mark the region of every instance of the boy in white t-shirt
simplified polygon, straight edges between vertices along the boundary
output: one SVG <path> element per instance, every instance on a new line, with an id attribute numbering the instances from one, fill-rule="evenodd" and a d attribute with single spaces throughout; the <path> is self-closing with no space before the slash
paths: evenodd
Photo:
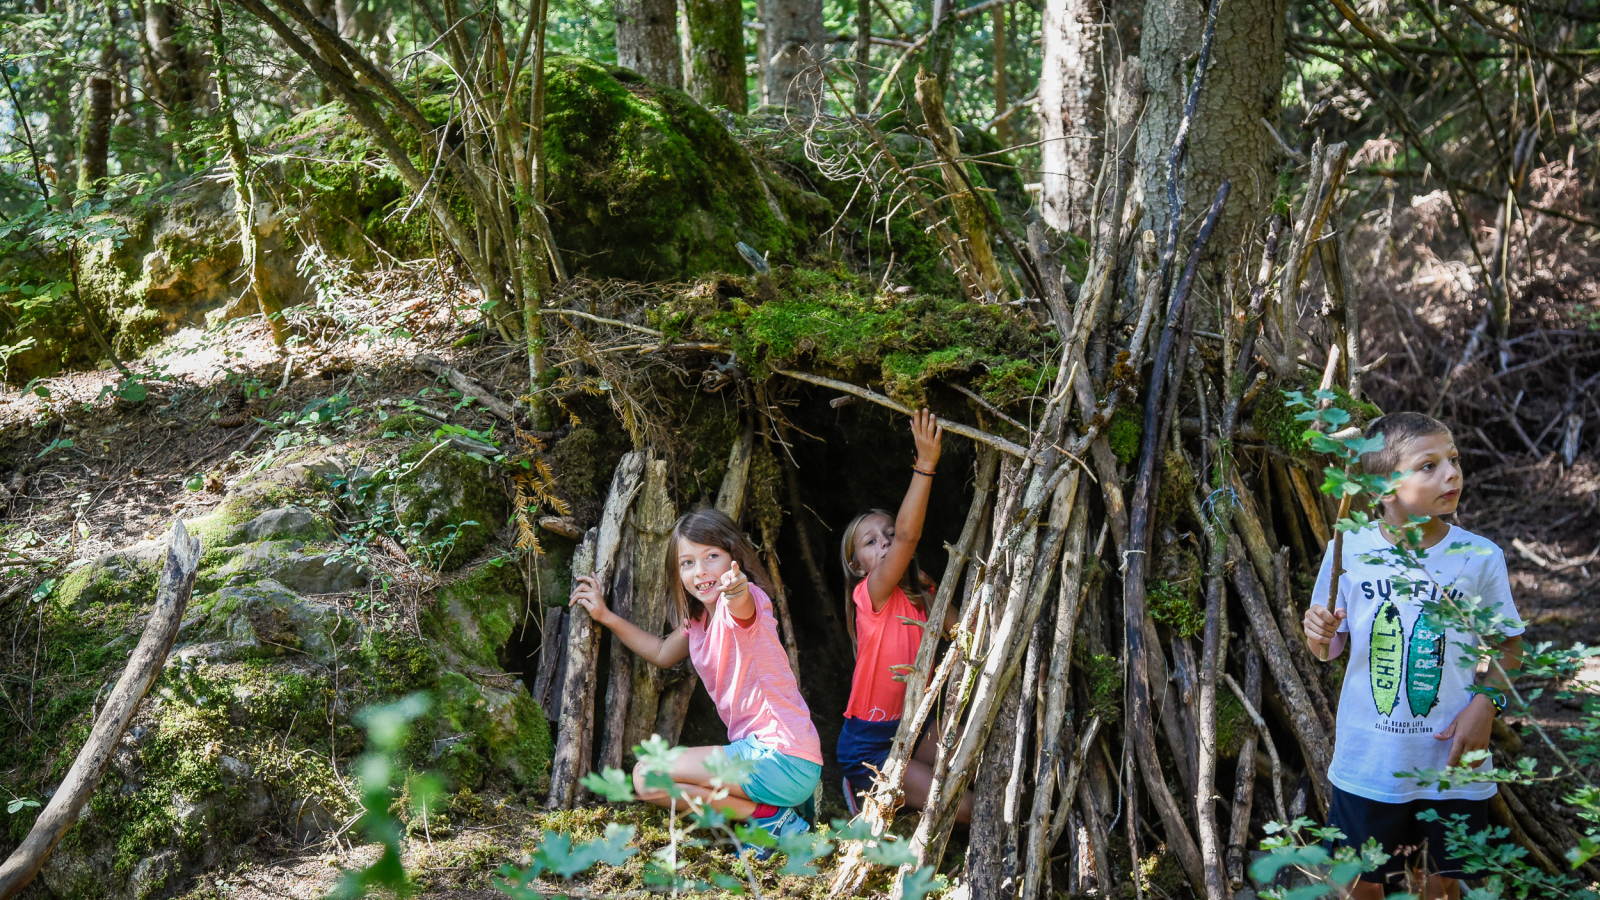
<path id="1" fill-rule="evenodd" d="M 1418 878 L 1413 887 L 1425 898 L 1460 898 L 1459 878 L 1475 876 L 1447 853 L 1444 836 L 1453 817 L 1465 815 L 1471 835 L 1488 827 L 1487 806 L 1498 788 L 1492 783 L 1453 784 L 1448 790 L 1396 774 L 1459 765 L 1463 754 L 1488 748 L 1493 718 L 1505 706 L 1504 679 L 1495 671 L 1479 675 L 1462 645 L 1477 645 L 1473 634 L 1441 628 L 1423 613 L 1423 600 L 1437 600 L 1441 590 L 1451 597 L 1476 597 L 1510 621 L 1499 647 L 1503 669 L 1514 672 L 1520 660 L 1520 622 L 1511 596 L 1503 552 L 1491 542 L 1441 519 L 1456 510 L 1464 480 L 1449 428 L 1421 413 L 1398 413 L 1377 418 L 1364 430 L 1367 437 L 1383 434 L 1384 448 L 1361 456 L 1365 473 L 1404 476 L 1383 501 L 1372 526 L 1344 535 L 1338 588 L 1332 610 L 1327 608 L 1334 560 L 1331 545 L 1302 625 L 1312 654 L 1326 661 L 1351 648 L 1339 704 L 1334 754 L 1328 775 L 1333 788 L 1328 821 L 1347 836 L 1340 844 L 1358 848 L 1374 837 L 1391 859 L 1376 871 L 1364 874 L 1351 893 L 1355 900 L 1379 900 L 1388 888 L 1403 888 L 1407 868 Z M 1426 517 L 1417 558 L 1428 574 L 1403 566 L 1395 549 L 1412 517 Z M 1439 820 L 1418 821 L 1418 812 L 1436 810 Z"/>

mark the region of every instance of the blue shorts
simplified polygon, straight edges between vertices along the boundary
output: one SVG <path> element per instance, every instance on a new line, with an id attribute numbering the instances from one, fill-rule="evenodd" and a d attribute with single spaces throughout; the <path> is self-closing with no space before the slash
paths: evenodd
<path id="1" fill-rule="evenodd" d="M 820 764 L 802 758 L 783 754 L 750 735 L 723 748 L 728 758 L 749 760 L 755 762 L 755 771 L 741 786 L 746 796 L 753 801 L 781 808 L 799 807 L 811 799 L 819 783 L 822 768 Z"/>
<path id="2" fill-rule="evenodd" d="M 900 724 L 899 719 L 874 722 L 846 716 L 844 719 L 837 746 L 838 761 L 845 777 L 853 789 L 859 792 L 870 789 L 878 771 L 886 761 Z M 924 724 L 924 735 L 931 721 L 931 717 Z"/>

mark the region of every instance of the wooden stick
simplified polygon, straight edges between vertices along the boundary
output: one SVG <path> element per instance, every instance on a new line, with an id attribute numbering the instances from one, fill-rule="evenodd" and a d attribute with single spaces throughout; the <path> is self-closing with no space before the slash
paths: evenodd
<path id="1" fill-rule="evenodd" d="M 848 393 L 909 416 L 914 412 L 886 396 L 844 381 L 792 370 L 775 369 L 773 373 Z M 1027 449 L 1009 440 L 957 422 L 940 417 L 936 420 L 947 431 L 993 447 L 1013 456 L 1028 457 Z"/>
<path id="2" fill-rule="evenodd" d="M 544 711 L 559 710 L 560 698 L 551 693 L 561 682 L 560 664 L 566 640 L 566 610 L 561 607 L 549 607 L 544 610 L 541 631 L 540 665 L 532 693 L 535 701 Z"/>
<path id="3" fill-rule="evenodd" d="M 546 805 L 550 809 L 570 809 L 575 799 L 582 761 L 587 759 L 587 744 L 582 733 L 585 720 L 584 697 L 592 697 L 592 684 L 588 677 L 593 668 L 590 664 L 599 637 L 592 619 L 581 607 L 574 605 L 568 610 L 565 664 L 560 687 L 561 701 L 551 773 L 551 786 Z M 591 527 L 578 545 L 573 556 L 573 580 L 594 572 L 598 531 Z"/>
<path id="4" fill-rule="evenodd" d="M 551 786 L 547 807 L 551 809 L 572 808 L 580 795 L 579 780 L 591 769 L 589 752 L 597 676 L 596 655 L 599 633 L 592 619 L 580 606 L 570 608 L 566 671 L 564 677 L 562 706 L 551 776 Z M 574 556 L 574 581 L 578 575 L 591 574 L 603 585 L 608 584 L 621 542 L 625 516 L 640 485 L 645 458 L 638 452 L 625 453 L 615 472 L 598 527 L 589 530 Z"/>
<path id="5" fill-rule="evenodd" d="M 1061 579 L 1047 681 L 1043 729 L 1040 734 L 1040 765 L 1033 798 L 1023 872 L 1022 900 L 1029 900 L 1040 895 L 1050 850 L 1059 831 L 1048 818 L 1056 785 L 1057 760 L 1061 750 L 1062 726 L 1071 694 L 1069 681 L 1077 622 L 1083 599 L 1082 578 L 1088 519 L 1087 504 L 1079 504 L 1071 516 L 1061 564 Z M 1063 786 L 1059 810 L 1071 809 L 1075 791 L 1071 786 Z M 1098 722 L 1097 717 L 1085 731 L 1084 747 L 1092 741 Z"/>
<path id="6" fill-rule="evenodd" d="M 21 892 L 38 873 L 61 838 L 77 820 L 79 812 L 99 784 L 115 750 L 144 697 L 161 671 L 179 630 L 192 591 L 202 549 L 200 539 L 189 535 L 181 519 L 174 520 L 151 614 L 142 635 L 69 772 L 34 823 L 26 837 L 0 867 L 0 900 L 9 900 Z"/>
<path id="7" fill-rule="evenodd" d="M 413 368 L 445 377 L 448 384 L 467 398 L 476 402 L 493 415 L 508 423 L 515 423 L 516 419 L 511 406 L 498 399 L 491 390 L 449 365 L 443 360 L 427 354 L 419 354 L 410 360 Z"/>
<path id="8" fill-rule="evenodd" d="M 1260 584 L 1250 566 L 1245 565 L 1244 554 L 1236 538 L 1230 536 L 1228 551 L 1233 564 L 1233 579 L 1261 650 L 1290 714 L 1290 725 L 1301 745 L 1320 808 L 1325 811 L 1330 797 L 1327 774 L 1332 754 L 1328 739 L 1277 625 Z"/>
<path id="9" fill-rule="evenodd" d="M 667 459 L 651 459 L 645 463 L 642 487 L 630 523 L 637 533 L 634 557 L 634 594 L 632 623 L 653 634 L 660 634 L 666 625 L 667 602 L 672 585 L 668 583 L 663 563 L 677 513 L 668 489 L 670 474 Z M 632 688 L 623 741 L 627 752 L 653 734 L 660 714 L 663 672 L 651 663 L 635 657 L 632 661 Z"/>
<path id="10" fill-rule="evenodd" d="M 601 732 L 601 746 L 596 769 L 622 768 L 624 753 L 631 744 L 625 743 L 633 683 L 632 674 L 633 653 L 612 635 L 609 640 L 608 666 L 609 672 L 604 709 L 604 726 Z M 637 533 L 631 524 L 625 525 L 610 590 L 610 607 L 618 615 L 634 623 L 635 583 L 635 568 Z M 650 709 L 652 719 L 655 711 Z"/>
<path id="11" fill-rule="evenodd" d="M 1261 714 L 1232 676 L 1224 671 L 1221 676 L 1240 701 L 1242 706 L 1255 725 L 1257 734 L 1266 747 L 1272 766 L 1272 781 L 1274 792 L 1274 799 L 1279 822 L 1288 823 L 1290 820 L 1282 793 L 1283 775 L 1280 757 Z"/>
<path id="12" fill-rule="evenodd" d="M 899 726 L 887 758 L 861 808 L 862 819 L 875 827 L 887 824 L 900 801 L 905 770 L 926 715 L 922 710 L 946 612 L 960 584 L 962 568 L 975 551 L 975 545 L 986 515 L 999 468 L 999 455 L 992 447 L 980 446 L 975 491 L 960 537 L 950 552 L 946 568 L 928 612 L 917 655 L 906 677 L 906 695 Z M 869 869 L 862 854 L 864 844 L 851 844 L 847 849 L 830 890 L 830 896 L 855 896 Z"/>
<path id="13" fill-rule="evenodd" d="M 1294 603 L 1290 589 L 1287 551 L 1281 549 L 1273 558 L 1274 587 L 1273 598 L 1280 625 L 1294 662 L 1302 676 L 1319 719 L 1327 733 L 1333 734 L 1336 720 L 1335 713 L 1321 682 L 1321 669 L 1305 641 L 1297 638 L 1302 632 L 1303 614 Z"/>
<path id="14" fill-rule="evenodd" d="M 1300 501 L 1308 522 L 1317 541 L 1325 545 L 1333 539 L 1333 532 L 1327 523 L 1321 502 L 1320 495 L 1311 485 L 1305 471 L 1298 466 L 1290 465 L 1288 471 L 1294 490 Z M 1348 512 L 1348 507 L 1344 507 L 1341 517 Z"/>
<path id="15" fill-rule="evenodd" d="M 980 750 L 986 745 L 1001 701 L 1021 665 L 1029 633 L 1043 605 L 1081 480 L 1076 468 L 1049 493 L 1051 507 L 1043 536 L 1037 536 L 1037 527 L 1026 527 L 1021 538 L 1010 542 L 1004 534 L 996 535 L 996 544 L 1012 551 L 1011 572 L 1004 605 L 973 689 L 968 721 L 950 761 L 946 778 L 936 779 L 911 842 L 918 853 L 917 865 L 938 865 L 953 825 L 954 816 Z M 1029 484 L 1029 496 L 1024 497 L 1022 522 L 1032 526 L 1042 508 L 1052 473 L 1039 466 Z"/>
<path id="16" fill-rule="evenodd" d="M 1256 754 L 1259 741 L 1259 733 L 1253 718 L 1238 754 L 1227 850 L 1226 867 L 1230 885 L 1236 890 L 1244 885 L 1244 864 L 1248 854 L 1247 846 L 1254 792 Z M 1261 656 L 1253 641 L 1245 641 L 1245 700 L 1253 709 L 1259 706 L 1261 686 Z"/>

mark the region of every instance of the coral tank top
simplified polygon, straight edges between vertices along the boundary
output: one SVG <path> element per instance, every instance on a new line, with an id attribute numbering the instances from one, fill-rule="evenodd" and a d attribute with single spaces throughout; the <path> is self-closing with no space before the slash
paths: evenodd
<path id="1" fill-rule="evenodd" d="M 881 611 L 874 612 L 867 581 L 863 579 L 853 588 L 852 597 L 856 611 L 856 627 L 858 648 L 849 701 L 845 713 L 846 717 L 870 721 L 888 721 L 901 719 L 906 689 L 904 682 L 894 680 L 896 673 L 891 667 L 911 664 L 915 661 L 923 631 L 920 625 L 904 622 L 903 618 L 921 624 L 927 620 L 927 613 L 916 608 L 900 586 L 896 586 Z"/>

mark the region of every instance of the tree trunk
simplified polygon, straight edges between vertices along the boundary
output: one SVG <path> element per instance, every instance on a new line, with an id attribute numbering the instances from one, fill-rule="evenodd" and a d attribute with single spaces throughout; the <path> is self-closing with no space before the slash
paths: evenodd
<path id="1" fill-rule="evenodd" d="M 616 23 L 615 39 L 618 65 L 634 70 L 650 81 L 681 89 L 684 85 L 678 33 L 676 4 L 671 0 L 618 0 L 614 8 Z"/>
<path id="2" fill-rule="evenodd" d="M 113 107 L 113 84 L 111 77 L 117 65 L 115 4 L 107 3 L 107 32 L 102 47 L 98 66 L 87 80 L 78 154 L 79 163 L 77 187 L 80 192 L 92 195 L 99 195 L 101 183 L 108 173 L 109 142 Z"/>
<path id="3" fill-rule="evenodd" d="M 787 107 L 799 113 L 809 114 L 821 100 L 822 82 L 818 66 L 825 55 L 825 32 L 821 0 L 765 0 L 763 7 L 765 32 L 766 80 L 763 90 L 763 103 Z"/>
<path id="4" fill-rule="evenodd" d="M 1007 6 L 995 6 L 992 13 L 993 85 L 996 116 L 1006 113 L 1009 104 L 1007 70 L 1008 43 Z M 1009 118 L 1002 118 L 995 126 L 996 139 L 1004 147 L 1009 147 L 1013 141 L 1012 129 Z"/>
<path id="5" fill-rule="evenodd" d="M 686 34 L 689 51 L 685 76 L 686 87 L 691 96 L 706 106 L 722 107 L 739 114 L 747 112 L 747 100 L 742 5 L 738 0 L 684 0 Z"/>
<path id="6" fill-rule="evenodd" d="M 1276 191 L 1275 164 L 1279 151 L 1262 118 L 1277 127 L 1286 38 L 1286 6 L 1284 0 L 1227 0 L 1218 13 L 1213 56 L 1191 128 L 1187 164 L 1188 183 L 1182 221 L 1197 219 L 1224 179 L 1234 186 L 1208 254 L 1214 260 L 1239 252 L 1242 237 L 1261 220 Z M 1201 41 L 1207 5 L 1186 0 L 1150 0 L 1145 4 L 1139 52 L 1148 89 L 1147 104 L 1139 136 L 1138 157 L 1146 217 L 1143 226 L 1165 234 L 1169 213 L 1166 202 L 1167 162 L 1183 111 L 1189 78 Z"/>
<path id="7" fill-rule="evenodd" d="M 1045 222 L 1057 231 L 1086 233 L 1101 152 L 1097 138 L 1104 130 L 1105 88 L 1101 63 L 1101 6 L 1098 0 L 1046 0 L 1042 28 L 1042 63 L 1039 84 L 1039 113 L 1041 121 L 1041 213 Z"/>

